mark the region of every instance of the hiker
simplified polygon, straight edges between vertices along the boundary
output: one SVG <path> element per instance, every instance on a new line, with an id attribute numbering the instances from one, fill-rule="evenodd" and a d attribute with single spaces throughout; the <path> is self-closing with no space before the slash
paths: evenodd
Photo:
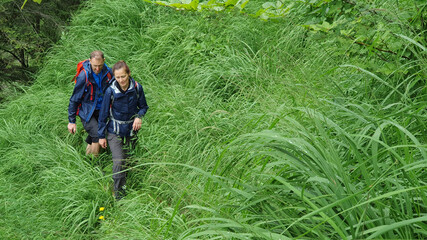
<path id="1" fill-rule="evenodd" d="M 130 75 L 130 70 L 127 64 L 123 61 L 118 61 L 112 68 L 114 77 L 112 83 L 105 93 L 99 116 L 99 128 L 98 132 L 99 138 L 99 142 L 102 148 L 107 148 L 107 141 L 112 154 L 113 166 L 114 195 L 117 200 L 121 199 L 125 195 L 126 173 L 126 161 L 130 156 L 130 152 L 134 149 L 137 138 L 137 133 L 142 124 L 142 117 L 146 114 L 148 107 L 142 86 L 133 79 Z"/>
<path id="2" fill-rule="evenodd" d="M 75 78 L 75 84 L 74 89 L 69 101 L 68 112 L 68 130 L 71 134 L 75 134 L 77 130 L 76 123 L 76 116 L 78 115 L 82 122 L 84 128 L 88 134 L 86 140 L 87 144 L 86 153 L 88 155 L 98 156 L 100 149 L 98 134 L 98 119 L 104 93 L 107 88 L 111 83 L 112 75 L 111 69 L 105 64 L 105 60 L 103 52 L 98 50 L 92 52 L 89 59 L 83 61 L 78 64 L 77 71 Z"/>

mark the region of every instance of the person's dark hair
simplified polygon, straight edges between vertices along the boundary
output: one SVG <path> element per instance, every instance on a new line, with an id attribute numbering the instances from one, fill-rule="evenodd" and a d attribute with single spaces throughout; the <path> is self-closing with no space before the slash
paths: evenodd
<path id="1" fill-rule="evenodd" d="M 126 73 L 129 74 L 130 74 L 130 70 L 127 64 L 122 60 L 121 60 L 116 63 L 114 65 L 112 69 L 113 73 L 114 74 L 116 70 L 124 68 Z"/>
<path id="2" fill-rule="evenodd" d="M 96 51 L 91 52 L 90 57 L 90 59 L 99 58 L 100 58 L 104 59 L 104 55 L 102 51 L 98 50 L 94 50 Z"/>

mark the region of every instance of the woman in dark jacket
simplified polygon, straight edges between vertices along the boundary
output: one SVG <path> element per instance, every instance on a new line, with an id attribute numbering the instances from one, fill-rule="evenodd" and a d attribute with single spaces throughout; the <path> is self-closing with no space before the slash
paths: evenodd
<path id="1" fill-rule="evenodd" d="M 98 129 L 99 143 L 103 149 L 107 147 L 107 140 L 112 153 L 113 167 L 114 192 L 116 199 L 120 199 L 125 195 L 126 173 L 125 168 L 126 160 L 129 156 L 129 152 L 133 149 L 137 138 L 137 131 L 141 128 L 142 122 L 142 117 L 146 114 L 148 107 L 142 86 L 133 79 L 130 75 L 130 71 L 128 65 L 123 61 L 119 61 L 114 65 L 112 70 L 114 75 L 113 81 L 109 88 L 105 92 L 99 116 L 99 125 Z"/>

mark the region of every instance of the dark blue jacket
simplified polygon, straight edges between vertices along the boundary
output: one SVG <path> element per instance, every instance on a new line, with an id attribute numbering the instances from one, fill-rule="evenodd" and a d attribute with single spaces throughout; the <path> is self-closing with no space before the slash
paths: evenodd
<path id="1" fill-rule="evenodd" d="M 146 113 L 149 107 L 148 107 L 142 86 L 134 81 L 134 79 L 130 78 L 130 83 L 128 89 L 123 93 L 120 89 L 119 85 L 113 77 L 113 82 L 105 92 L 98 120 L 98 134 L 100 139 L 105 138 L 106 128 L 109 133 L 118 135 L 122 137 L 131 135 L 134 117 L 142 118 Z"/>
<path id="2" fill-rule="evenodd" d="M 83 121 L 88 122 L 92 116 L 94 111 L 96 107 L 96 101 L 99 95 L 96 90 L 97 89 L 97 85 L 94 78 L 92 73 L 92 69 L 89 61 L 83 62 L 83 66 L 86 71 L 81 71 L 76 79 L 76 83 L 71 97 L 70 98 L 68 110 L 68 117 L 69 123 L 76 123 L 76 116 L 78 115 Z M 112 75 L 111 69 L 105 64 L 101 72 L 101 88 L 104 93 L 112 81 L 110 80 Z"/>

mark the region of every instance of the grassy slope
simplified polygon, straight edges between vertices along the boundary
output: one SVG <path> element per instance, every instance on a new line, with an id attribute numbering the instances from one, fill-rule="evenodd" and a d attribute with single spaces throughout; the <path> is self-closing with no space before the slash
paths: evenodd
<path id="1" fill-rule="evenodd" d="M 126 239 L 231 238 L 255 237 L 265 239 L 275 238 L 281 235 L 291 237 L 302 235 L 324 238 L 365 237 L 384 230 L 385 238 L 408 238 L 423 236 L 426 232 L 423 222 L 426 198 L 420 187 L 424 186 L 425 149 L 423 102 L 401 107 L 393 113 L 371 104 L 368 99 L 363 103 L 350 99 L 341 99 L 335 84 L 349 86 L 348 78 L 364 81 L 363 73 L 344 68 L 335 73 L 328 70 L 345 63 L 357 63 L 358 59 L 344 59 L 308 35 L 292 21 L 264 22 L 236 14 L 213 14 L 203 15 L 176 11 L 138 1 L 90 1 L 85 9 L 75 17 L 69 32 L 52 51 L 34 86 L 22 97 L 9 103 L 0 112 L 3 122 L 0 129 L 1 162 L 0 187 L 0 238 L 113 238 Z M 135 155 L 128 181 L 129 197 L 115 204 L 111 196 L 110 162 L 107 154 L 97 161 L 84 157 L 83 133 L 73 137 L 66 133 L 68 99 L 73 87 L 71 81 L 75 64 L 95 49 L 104 50 L 109 66 L 124 58 L 130 66 L 133 76 L 143 84 L 150 107 Z M 392 223 L 401 224 L 398 232 L 385 231 Z M 97 220 L 102 213 L 107 217 L 105 221 Z M 104 213 L 97 211 L 100 206 L 107 207 Z"/>

